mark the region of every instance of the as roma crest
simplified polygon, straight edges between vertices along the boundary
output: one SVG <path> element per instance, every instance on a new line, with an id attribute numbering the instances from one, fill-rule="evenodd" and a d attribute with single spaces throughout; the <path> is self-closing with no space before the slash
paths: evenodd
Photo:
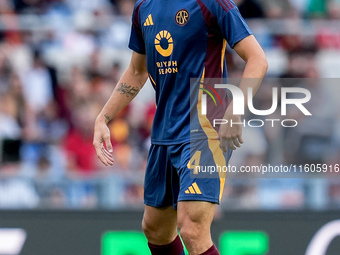
<path id="1" fill-rule="evenodd" d="M 181 10 L 180 10 L 176 13 L 175 20 L 178 25 L 183 26 L 188 23 L 189 18 L 189 14 L 187 10 L 183 9 Z"/>

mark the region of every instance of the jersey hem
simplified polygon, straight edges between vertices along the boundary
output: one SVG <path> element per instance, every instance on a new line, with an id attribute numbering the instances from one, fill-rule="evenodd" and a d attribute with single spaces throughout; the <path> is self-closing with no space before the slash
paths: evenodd
<path id="1" fill-rule="evenodd" d="M 229 47 L 234 48 L 237 43 L 249 36 L 253 34 L 250 32 L 246 32 L 236 37 L 234 41 L 235 41 L 232 46 Z"/>
<path id="2" fill-rule="evenodd" d="M 142 50 L 140 50 L 136 47 L 135 47 L 132 45 L 128 45 L 128 48 L 133 51 L 139 54 L 146 55 L 146 52 Z"/>

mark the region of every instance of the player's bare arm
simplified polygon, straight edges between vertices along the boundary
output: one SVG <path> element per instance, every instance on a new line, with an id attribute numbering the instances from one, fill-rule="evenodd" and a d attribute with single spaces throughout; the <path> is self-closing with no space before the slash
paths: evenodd
<path id="1" fill-rule="evenodd" d="M 254 36 L 250 35 L 236 44 L 234 48 L 236 52 L 246 63 L 241 82 L 239 87 L 243 92 L 246 100 L 248 97 L 248 88 L 252 88 L 253 93 L 252 97 L 256 93 L 267 70 L 268 66 L 267 60 L 264 52 L 261 47 L 258 43 Z M 232 127 L 228 125 L 221 125 L 219 135 L 221 143 L 221 147 L 223 151 L 227 152 L 226 141 L 231 149 L 234 150 L 238 147 L 240 147 L 243 142 L 242 135 L 242 125 L 233 125 Z M 241 115 L 233 115 L 233 104 L 231 103 L 225 113 L 224 119 L 228 120 L 229 124 L 231 119 L 233 123 L 237 123 L 241 122 Z M 247 100 L 244 101 L 245 105 L 247 104 Z"/>
<path id="2" fill-rule="evenodd" d="M 146 59 L 145 55 L 139 54 L 134 52 L 129 66 L 122 76 L 109 99 L 98 116 L 95 123 L 93 144 L 95 148 L 98 157 L 104 165 L 108 166 L 113 164 L 114 160 L 112 154 L 112 146 L 110 140 L 110 131 L 107 125 L 120 111 L 128 105 L 139 92 L 144 85 L 148 77 L 148 73 L 146 63 Z"/>

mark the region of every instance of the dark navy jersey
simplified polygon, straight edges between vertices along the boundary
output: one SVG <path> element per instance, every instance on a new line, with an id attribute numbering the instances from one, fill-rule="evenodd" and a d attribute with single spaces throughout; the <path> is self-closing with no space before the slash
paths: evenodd
<path id="1" fill-rule="evenodd" d="M 218 78 L 227 77 L 225 55 L 226 42 L 232 48 L 238 42 L 252 33 L 241 16 L 237 7 L 231 0 L 139 0 L 135 5 L 129 48 L 136 52 L 147 56 L 147 66 L 150 79 L 156 91 L 156 101 L 157 107 L 152 132 L 152 143 L 162 145 L 177 144 L 196 139 L 217 138 L 217 132 L 212 126 L 209 120 L 209 116 L 204 116 L 200 114 L 201 97 L 205 90 L 199 88 L 203 85 L 198 82 L 195 88 L 190 88 L 190 78 Z"/>

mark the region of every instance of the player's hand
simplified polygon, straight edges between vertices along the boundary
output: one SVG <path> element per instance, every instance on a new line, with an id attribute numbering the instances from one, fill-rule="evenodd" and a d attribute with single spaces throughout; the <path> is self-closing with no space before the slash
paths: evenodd
<path id="1" fill-rule="evenodd" d="M 226 124 L 222 124 L 221 123 L 219 132 L 220 146 L 223 151 L 226 152 L 228 151 L 226 144 L 228 144 L 229 148 L 233 150 L 235 150 L 240 147 L 243 142 L 244 142 L 242 138 L 242 129 L 243 125 L 241 124 L 241 117 L 239 116 L 234 115 L 227 110 L 224 119 L 228 121 L 228 123 Z M 231 122 L 233 123 L 231 126 Z"/>
<path id="2" fill-rule="evenodd" d="M 104 120 L 99 120 L 97 119 L 95 123 L 93 145 L 96 151 L 97 156 L 100 160 L 105 166 L 113 165 L 114 160 L 112 155 L 113 151 L 113 150 L 110 138 L 110 131 L 107 125 Z M 105 142 L 105 147 L 104 145 Z"/>

